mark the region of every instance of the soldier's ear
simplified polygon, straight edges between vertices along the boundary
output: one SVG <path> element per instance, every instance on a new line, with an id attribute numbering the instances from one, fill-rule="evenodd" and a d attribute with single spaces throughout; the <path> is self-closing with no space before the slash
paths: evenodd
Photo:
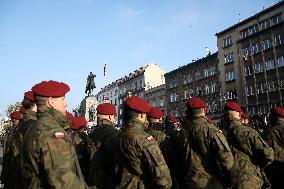
<path id="1" fill-rule="evenodd" d="M 49 97 L 47 101 L 47 106 L 53 108 L 54 106 L 54 99 L 51 97 Z"/>

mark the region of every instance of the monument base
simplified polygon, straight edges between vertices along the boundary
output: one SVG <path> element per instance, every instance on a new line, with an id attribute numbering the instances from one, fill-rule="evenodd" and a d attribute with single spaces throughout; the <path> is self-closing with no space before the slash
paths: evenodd
<path id="1" fill-rule="evenodd" d="M 92 126 L 96 125 L 97 121 L 97 114 L 96 110 L 98 103 L 96 97 L 92 95 L 88 96 L 86 96 L 82 101 L 80 107 L 82 110 L 82 115 L 85 116 L 86 119 L 88 123 L 88 127 L 92 127 Z"/>

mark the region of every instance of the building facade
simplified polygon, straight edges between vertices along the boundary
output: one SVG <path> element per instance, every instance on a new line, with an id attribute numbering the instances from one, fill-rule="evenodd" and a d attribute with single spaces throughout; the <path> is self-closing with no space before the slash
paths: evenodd
<path id="1" fill-rule="evenodd" d="M 226 99 L 238 102 L 241 105 L 245 106 L 250 114 L 268 113 L 271 107 L 277 105 L 283 107 L 284 89 L 284 26 L 283 22 L 284 18 L 284 0 L 230 27 L 216 34 L 217 38 L 219 65 L 220 77 L 222 88 L 222 94 L 226 96 Z"/>
<path id="2" fill-rule="evenodd" d="M 185 115 L 186 101 L 190 98 L 196 96 L 202 99 L 206 102 L 207 106 L 207 113 L 211 118 L 216 119 L 220 114 L 220 108 L 222 100 L 220 93 L 220 84 L 219 80 L 217 52 L 205 57 L 174 70 L 165 74 L 166 86 L 166 101 L 165 106 L 167 107 L 166 114 L 172 113 L 176 117 L 181 117 Z"/>
<path id="3" fill-rule="evenodd" d="M 152 107 L 158 107 L 162 110 L 161 111 L 165 113 L 166 111 L 166 107 L 164 106 L 166 97 L 165 92 L 165 84 L 163 84 L 161 85 L 150 89 L 145 92 L 145 96 L 144 97 L 150 105 Z"/>

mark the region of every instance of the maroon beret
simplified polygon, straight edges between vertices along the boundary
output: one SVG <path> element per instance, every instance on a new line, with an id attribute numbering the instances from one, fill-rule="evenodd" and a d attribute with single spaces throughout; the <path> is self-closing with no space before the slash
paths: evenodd
<path id="1" fill-rule="evenodd" d="M 247 113 L 243 112 L 241 112 L 241 118 L 245 119 L 249 119 L 249 117 Z"/>
<path id="2" fill-rule="evenodd" d="M 145 113 L 149 112 L 150 108 L 149 104 L 148 103 L 145 99 L 141 98 L 140 98 L 137 96 L 132 96 L 128 98 L 127 98 L 124 103 L 125 105 L 126 106 L 133 110 L 140 112 Z"/>
<path id="3" fill-rule="evenodd" d="M 227 109 L 239 112 L 242 112 L 241 108 L 237 103 L 233 102 L 227 102 L 225 105 L 224 109 L 229 110 Z"/>
<path id="4" fill-rule="evenodd" d="M 116 113 L 115 106 L 113 104 L 107 103 L 102 103 L 104 104 L 99 104 L 96 109 L 97 109 L 97 114 L 106 115 L 115 115 L 116 117 Z"/>
<path id="5" fill-rule="evenodd" d="M 191 109 L 193 109 L 206 108 L 206 104 L 201 100 L 196 97 L 194 97 L 190 99 L 187 101 L 187 107 Z"/>
<path id="6" fill-rule="evenodd" d="M 22 105 L 19 110 L 19 112 L 23 114 L 25 110 L 25 109 Z"/>
<path id="7" fill-rule="evenodd" d="M 16 112 L 12 112 L 10 115 L 11 118 L 13 119 L 20 120 L 22 116 L 21 112 L 19 111 L 14 111 Z"/>
<path id="8" fill-rule="evenodd" d="M 175 123 L 177 122 L 176 118 L 171 114 L 169 114 L 166 119 L 167 119 Z"/>
<path id="9" fill-rule="evenodd" d="M 80 116 L 76 117 L 73 117 L 72 121 L 72 125 L 71 128 L 75 130 L 82 129 L 80 128 L 86 127 L 87 123 L 86 119 L 84 118 L 86 117 Z"/>
<path id="10" fill-rule="evenodd" d="M 24 95 L 24 99 L 29 100 L 34 102 L 34 95 L 33 91 L 27 91 L 29 92 L 25 92 Z"/>
<path id="11" fill-rule="evenodd" d="M 163 116 L 163 112 L 159 109 L 161 108 L 156 107 L 152 107 L 147 114 L 147 116 L 155 119 L 159 119 Z"/>
<path id="12" fill-rule="evenodd" d="M 74 117 L 70 112 L 66 111 L 66 117 L 71 121 L 72 121 Z"/>
<path id="13" fill-rule="evenodd" d="M 283 109 L 279 107 L 273 107 L 271 110 L 271 115 L 280 116 L 278 117 L 283 117 L 284 119 L 284 109 Z"/>
<path id="14" fill-rule="evenodd" d="M 62 82 L 59 82 L 51 80 L 49 81 L 42 81 L 42 82 L 37 84 L 32 87 L 32 91 L 37 95 L 47 97 L 59 97 L 64 96 L 68 91 L 69 93 L 70 89 L 68 85 Z"/>

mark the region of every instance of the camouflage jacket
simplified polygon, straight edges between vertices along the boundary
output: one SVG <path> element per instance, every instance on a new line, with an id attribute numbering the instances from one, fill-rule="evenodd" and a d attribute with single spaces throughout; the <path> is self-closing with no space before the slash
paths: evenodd
<path id="1" fill-rule="evenodd" d="M 188 140 L 183 140 L 188 143 L 184 145 L 185 149 L 184 155 L 186 158 L 184 167 L 185 169 L 185 176 L 184 183 L 182 183 L 182 188 L 220 188 L 232 186 L 234 174 L 234 159 L 226 139 L 221 131 L 217 129 L 214 125 L 209 124 L 206 117 L 197 117 L 188 123 L 187 130 L 188 131 L 183 134 L 188 136 Z"/>
<path id="2" fill-rule="evenodd" d="M 236 164 L 237 178 L 237 188 L 261 188 L 263 184 L 263 178 L 261 172 L 261 168 L 264 168 L 272 162 L 274 157 L 273 153 L 273 149 L 269 147 L 269 146 L 261 137 L 258 132 L 251 128 L 242 124 L 239 120 L 234 119 L 230 121 L 229 127 L 226 132 L 227 139 L 232 147 L 234 154 Z"/>
<path id="3" fill-rule="evenodd" d="M 76 156 L 74 147 L 70 135 L 65 131 L 69 128 L 70 122 L 65 115 L 58 111 L 47 107 L 39 107 L 37 114 L 38 119 L 25 135 L 23 142 L 23 161 L 27 179 L 27 184 L 24 188 L 36 189 L 45 188 L 78 189 L 85 188 L 84 181 L 79 180 L 77 174 L 78 170 L 75 161 Z"/>
<path id="4" fill-rule="evenodd" d="M 163 128 L 162 123 L 150 123 L 146 132 L 154 137 L 158 143 L 162 153 L 168 165 L 169 159 L 171 148 L 171 144 L 169 136 L 164 132 L 162 126 Z"/>
<path id="5" fill-rule="evenodd" d="M 274 160 L 276 161 L 280 161 L 284 162 L 284 122 L 282 121 L 277 121 L 275 125 L 265 131 L 264 132 L 264 138 L 270 145 L 273 148 L 274 152 Z"/>
<path id="6" fill-rule="evenodd" d="M 168 189 L 172 187 L 172 181 L 170 176 L 170 172 L 168 168 L 157 143 L 153 136 L 147 134 L 144 130 L 142 121 L 136 120 L 129 120 L 124 126 L 122 131 L 119 135 L 118 139 L 119 147 L 119 163 L 117 182 L 118 180 L 117 188 L 122 189 L 126 188 L 149 189 L 161 188 Z"/>
<path id="7" fill-rule="evenodd" d="M 90 146 L 91 148 L 90 162 L 88 176 L 88 184 L 92 186 L 94 185 L 101 189 L 110 189 L 115 188 L 114 179 L 114 170 L 115 164 L 114 160 L 115 152 L 115 142 L 118 135 L 118 131 L 113 127 L 113 123 L 106 119 L 101 119 L 96 127 L 90 136 L 91 144 Z"/>
<path id="8" fill-rule="evenodd" d="M 33 110 L 26 109 L 23 115 L 23 118 L 15 129 L 12 135 L 10 140 L 8 153 L 7 156 L 9 157 L 7 162 L 8 168 L 4 168 L 4 170 L 6 169 L 7 170 L 5 174 L 6 174 L 5 178 L 7 179 L 5 183 L 5 188 L 21 188 L 23 183 L 23 177 L 24 173 L 20 172 L 23 170 L 22 163 L 21 152 L 22 154 L 22 144 L 24 135 L 27 129 L 35 122 L 36 118 L 36 112 L 32 111 Z M 14 181 L 17 180 L 17 182 Z"/>
<path id="9" fill-rule="evenodd" d="M 72 131 L 72 138 L 73 144 L 75 148 L 81 169 L 84 176 L 85 180 L 87 179 L 89 163 L 90 156 L 89 147 L 90 143 L 89 138 L 87 134 L 80 130 L 76 130 L 78 131 Z"/>

